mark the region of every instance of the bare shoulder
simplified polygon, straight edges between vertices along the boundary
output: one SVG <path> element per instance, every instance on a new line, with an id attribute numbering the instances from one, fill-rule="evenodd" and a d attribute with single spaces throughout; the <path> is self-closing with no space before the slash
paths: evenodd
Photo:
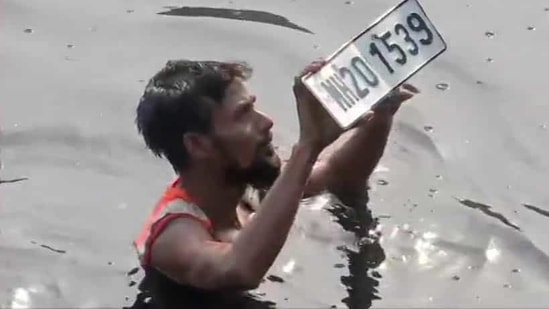
<path id="1" fill-rule="evenodd" d="M 233 244 L 215 240 L 206 227 L 198 221 L 190 218 L 183 217 L 172 220 L 161 234 L 151 246 L 151 266 L 178 283 L 192 286 L 203 289 L 216 289 L 231 286 L 231 265 L 229 255 Z"/>
<path id="2" fill-rule="evenodd" d="M 171 221 L 156 239 L 151 246 L 151 263 L 155 266 L 165 267 L 175 262 L 180 263 L 184 261 L 188 255 L 190 255 L 206 241 L 214 241 L 208 230 L 199 222 L 190 218 L 181 217 Z M 174 261 L 176 259 L 179 261 Z"/>

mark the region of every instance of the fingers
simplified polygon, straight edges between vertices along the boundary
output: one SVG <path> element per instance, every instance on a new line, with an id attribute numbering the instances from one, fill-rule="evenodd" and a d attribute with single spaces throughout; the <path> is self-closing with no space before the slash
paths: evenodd
<path id="1" fill-rule="evenodd" d="M 402 102 L 411 99 L 416 94 L 420 93 L 419 89 L 414 86 L 410 84 L 405 83 L 399 88 L 395 89 L 388 95 L 387 99 L 390 101 Z"/>
<path id="2" fill-rule="evenodd" d="M 415 94 L 421 93 L 420 92 L 420 90 L 412 84 L 404 83 L 402 86 L 402 88 Z"/>
<path id="3" fill-rule="evenodd" d="M 306 75 L 310 73 L 315 73 L 319 71 L 326 63 L 327 62 L 323 59 L 318 59 L 314 61 L 313 61 L 302 70 L 299 75 L 301 77 Z"/>
<path id="4" fill-rule="evenodd" d="M 395 94 L 395 95 L 391 97 L 391 101 L 402 102 L 406 101 L 410 99 L 414 96 L 414 93 L 402 91 Z"/>
<path id="5" fill-rule="evenodd" d="M 326 61 L 322 59 L 318 59 L 314 61 L 313 61 L 302 70 L 299 75 L 295 76 L 294 81 L 294 93 L 297 92 L 302 92 L 304 87 L 304 86 L 301 81 L 301 78 L 306 75 L 318 72 L 326 63 Z"/>

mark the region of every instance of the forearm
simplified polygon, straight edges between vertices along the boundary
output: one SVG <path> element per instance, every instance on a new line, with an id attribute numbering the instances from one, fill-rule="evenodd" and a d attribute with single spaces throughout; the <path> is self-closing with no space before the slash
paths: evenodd
<path id="1" fill-rule="evenodd" d="M 307 180 L 318 155 L 314 148 L 304 144 L 297 144 L 294 148 L 291 156 L 284 169 L 263 200 L 259 209 L 252 220 L 242 229 L 237 239 L 233 244 L 234 261 L 244 266 L 248 277 L 259 279 L 263 277 L 273 263 L 285 242 L 290 229 L 293 223 Z"/>
<path id="2" fill-rule="evenodd" d="M 328 168 L 327 174 L 326 189 L 333 192 L 357 193 L 364 190 L 367 180 L 377 165 L 384 152 L 392 124 L 392 117 L 374 115 L 363 124 L 354 129 L 354 130 L 345 142 L 340 145 L 338 149 L 334 150 L 326 160 Z"/>

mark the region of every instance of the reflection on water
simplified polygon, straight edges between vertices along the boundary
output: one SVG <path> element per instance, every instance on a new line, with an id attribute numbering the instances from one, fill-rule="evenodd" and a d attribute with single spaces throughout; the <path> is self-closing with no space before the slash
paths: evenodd
<path id="1" fill-rule="evenodd" d="M 284 27 L 312 34 L 314 33 L 308 29 L 293 23 L 283 16 L 267 12 L 254 10 L 240 10 L 224 8 L 194 7 L 168 7 L 170 11 L 161 12 L 157 14 L 163 15 L 193 17 L 209 17 L 240 20 L 270 24 Z"/>
<path id="2" fill-rule="evenodd" d="M 349 274 L 341 277 L 341 282 L 346 288 L 348 296 L 341 300 L 349 309 L 371 307 L 373 300 L 380 299 L 377 288 L 382 275 L 373 270 L 381 265 L 385 259 L 385 254 L 380 244 L 380 234 L 377 229 L 378 221 L 373 219 L 370 211 L 366 206 L 367 195 L 362 198 L 354 200 L 363 202 L 334 203 L 328 207 L 327 215 L 333 215 L 337 223 L 346 231 L 353 233 L 356 239 L 355 245 L 339 246 L 338 248 L 346 257 Z M 153 269 L 146 269 L 145 277 L 138 286 L 139 292 L 133 305 L 124 309 L 148 309 L 187 308 L 277 308 L 276 303 L 268 300 L 269 296 L 255 291 L 240 294 L 232 293 L 208 292 L 179 285 L 169 279 L 159 272 Z M 292 273 L 296 267 L 296 261 L 291 259 L 281 267 L 284 273 Z M 287 282 L 281 278 L 270 274 L 266 280 L 283 284 Z M 327 261 L 326 267 L 346 267 L 340 263 L 335 266 Z M 127 274 L 131 276 L 136 274 L 137 268 Z M 358 205 L 355 207 L 349 207 L 344 205 Z"/>
<path id="3" fill-rule="evenodd" d="M 251 293 L 235 293 L 213 292 L 204 291 L 189 287 L 180 285 L 172 281 L 159 272 L 153 269 L 148 269 L 144 278 L 139 285 L 139 292 L 132 306 L 123 309 L 159 309 L 194 308 L 198 309 L 221 308 L 264 309 L 271 308 L 275 308 L 273 302 L 261 300 L 259 295 L 254 295 Z"/>
<path id="4" fill-rule="evenodd" d="M 354 205 L 355 207 L 349 207 L 342 203 L 333 205 L 330 211 L 336 218 L 336 222 L 345 230 L 354 233 L 358 241 L 356 248 L 343 248 L 348 260 L 349 276 L 341 276 L 341 283 L 346 286 L 349 295 L 343 301 L 349 309 L 360 308 L 370 308 L 374 299 L 380 299 L 377 289 L 381 275 L 374 271 L 371 276 L 367 271 L 377 268 L 385 259 L 385 254 L 379 242 L 380 235 L 376 232 L 378 224 L 378 220 L 373 218 L 370 211 L 366 206 L 367 196 L 364 196 L 356 200 L 347 202 L 347 205 Z"/>
<path id="5" fill-rule="evenodd" d="M 549 211 L 543 209 L 536 206 L 527 204 L 523 204 L 524 207 L 537 213 L 543 216 L 548 217 L 549 217 Z"/>
<path id="6" fill-rule="evenodd" d="M 477 202 L 467 199 L 457 199 L 459 203 L 467 207 L 480 210 L 483 213 L 489 216 L 498 220 L 504 224 L 518 231 L 521 231 L 520 227 L 517 226 L 509 221 L 506 217 L 499 213 L 492 210 L 492 206 L 491 206 Z"/>
<path id="7" fill-rule="evenodd" d="M 18 288 L 16 289 L 15 289 L 13 294 L 10 308 L 15 309 L 26 309 L 31 307 L 31 299 L 29 293 L 30 292 L 23 288 Z"/>

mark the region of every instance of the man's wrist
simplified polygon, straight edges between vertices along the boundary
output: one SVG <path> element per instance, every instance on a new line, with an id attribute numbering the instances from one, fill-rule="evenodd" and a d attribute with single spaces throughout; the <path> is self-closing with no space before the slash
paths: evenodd
<path id="1" fill-rule="evenodd" d="M 292 156 L 296 156 L 305 158 L 308 161 L 310 161 L 315 162 L 319 155 L 322 150 L 320 146 L 311 141 L 305 140 L 300 140 L 294 145 L 292 153 Z"/>

